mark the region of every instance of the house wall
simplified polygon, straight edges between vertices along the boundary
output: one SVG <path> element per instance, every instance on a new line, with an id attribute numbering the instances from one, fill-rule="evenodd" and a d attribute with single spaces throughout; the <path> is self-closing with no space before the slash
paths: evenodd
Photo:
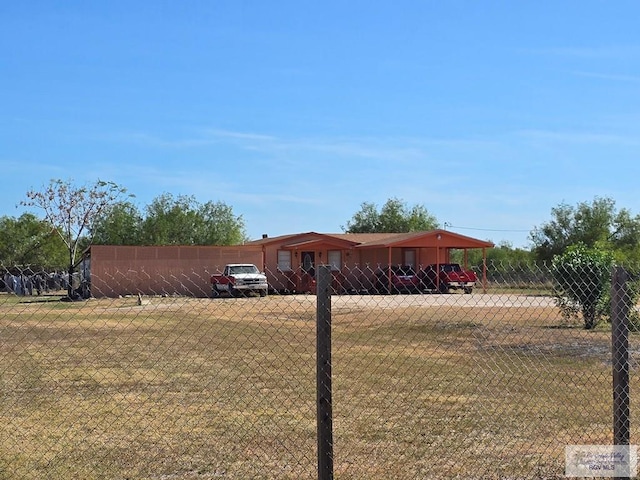
<path id="1" fill-rule="evenodd" d="M 296 255 L 295 251 L 291 251 L 291 271 L 282 271 L 278 269 L 278 252 L 288 241 L 281 243 L 272 243 L 264 247 L 265 270 L 268 276 L 270 286 L 280 291 L 305 291 L 309 290 L 302 267 L 301 251 L 311 251 L 315 253 L 316 266 L 327 262 L 329 250 L 341 250 L 342 267 L 340 271 L 334 273 L 335 280 L 334 285 L 336 291 L 351 290 L 364 290 L 373 288 L 375 274 L 379 267 L 386 266 L 389 262 L 389 249 L 384 247 L 372 249 L 340 249 L 333 247 L 314 246 L 307 249 L 301 247 Z M 446 263 L 449 259 L 448 249 L 442 248 L 437 253 L 435 248 L 410 248 L 415 251 L 416 269 L 432 263 Z M 400 248 L 391 248 L 391 265 L 398 265 L 405 263 L 404 249 Z M 306 237 L 296 238 L 296 242 L 304 242 Z"/>
<path id="2" fill-rule="evenodd" d="M 293 253 L 291 253 L 291 261 L 292 263 L 290 271 L 283 271 L 278 268 L 278 252 L 281 248 L 281 245 L 272 245 L 264 248 L 264 269 L 266 273 L 270 287 L 278 291 L 291 291 L 295 290 L 295 283 L 292 277 L 294 271 L 297 267 Z"/>
<path id="3" fill-rule="evenodd" d="M 211 291 L 210 276 L 215 273 L 220 273 L 227 263 L 252 263 L 260 267 L 264 264 L 261 247 L 245 246 L 222 247 L 218 246 L 101 246 L 91 246 L 90 276 L 91 294 L 95 297 L 116 297 L 122 295 L 171 295 L 175 294 L 199 297 L 209 297 Z"/>
<path id="4" fill-rule="evenodd" d="M 424 266 L 437 263 L 449 263 L 450 259 L 450 250 L 446 248 L 440 248 L 439 250 L 435 248 L 420 248 L 418 253 L 419 259 L 418 266 Z"/>
<path id="5" fill-rule="evenodd" d="M 481 248 L 476 240 L 445 232 L 435 234 L 428 238 L 410 239 L 401 247 L 358 248 L 352 238 L 347 240 L 311 232 L 307 234 L 288 235 L 276 240 L 266 239 L 245 245 L 225 247 L 217 246 L 151 246 L 147 247 L 109 246 L 91 246 L 91 293 L 95 296 L 114 296 L 132 294 L 175 294 L 208 297 L 211 290 L 209 279 L 211 274 L 220 272 L 227 263 L 253 263 L 266 272 L 271 288 L 283 291 L 314 291 L 310 282 L 311 276 L 301 270 L 302 252 L 309 251 L 315 253 L 315 266 L 329 262 L 328 251 L 337 250 L 341 252 L 342 269 L 334 274 L 334 289 L 339 292 L 353 289 L 357 290 L 370 288 L 376 272 L 380 266 L 406 264 L 405 252 L 411 249 L 414 253 L 414 264 L 417 269 L 433 263 L 446 263 L 450 261 L 450 248 Z M 291 251 L 291 268 L 286 271 L 278 269 L 278 253 L 284 246 Z"/>

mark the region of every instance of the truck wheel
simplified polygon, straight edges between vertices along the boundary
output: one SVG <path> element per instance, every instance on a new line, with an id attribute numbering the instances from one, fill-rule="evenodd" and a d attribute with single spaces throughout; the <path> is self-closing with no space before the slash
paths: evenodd
<path id="1" fill-rule="evenodd" d="M 440 293 L 447 294 L 449 293 L 449 288 L 447 284 L 445 283 L 440 283 L 439 288 Z"/>
<path id="2" fill-rule="evenodd" d="M 217 288 L 213 288 L 212 291 L 212 298 L 218 298 L 220 295 L 219 290 L 218 292 Z"/>
<path id="3" fill-rule="evenodd" d="M 266 297 L 268 293 L 269 292 L 265 289 L 266 290 L 260 290 L 259 293 L 260 297 Z"/>
<path id="4" fill-rule="evenodd" d="M 464 293 L 467 294 L 471 294 L 473 289 L 473 287 L 464 287 Z"/>

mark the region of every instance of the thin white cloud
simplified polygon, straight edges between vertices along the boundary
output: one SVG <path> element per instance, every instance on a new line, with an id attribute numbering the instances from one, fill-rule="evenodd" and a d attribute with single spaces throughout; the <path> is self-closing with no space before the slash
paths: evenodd
<path id="1" fill-rule="evenodd" d="M 627 75 L 613 74 L 606 74 L 594 72 L 580 71 L 572 71 L 571 73 L 578 76 L 607 80 L 623 82 L 631 82 L 635 83 L 640 82 L 640 76 Z"/>
<path id="2" fill-rule="evenodd" d="M 591 59 L 635 58 L 640 57 L 640 45 L 615 45 L 613 46 L 597 46 L 583 47 L 577 46 L 555 47 L 540 49 L 532 49 L 524 50 L 530 53 L 541 55 L 547 55 Z"/>
<path id="3" fill-rule="evenodd" d="M 43 180 L 36 183 L 30 183 L 29 186 L 37 187 L 41 185 L 48 184 L 50 179 L 57 178 L 67 178 L 69 175 L 69 169 L 66 165 L 47 161 L 39 158 L 36 159 L 28 158 L 23 160 L 7 159 L 0 160 L 2 168 L 3 175 L 15 179 L 19 177 L 25 177 L 31 181 L 35 178 L 42 178 Z M 85 176 L 82 169 L 73 174 L 76 178 Z M 33 170 L 37 170 L 40 175 L 36 176 L 33 175 Z M 24 167 L 28 164 L 29 168 Z"/>
<path id="4" fill-rule="evenodd" d="M 127 181 L 132 184 L 153 184 L 156 188 L 155 197 L 164 192 L 187 192 L 203 202 L 210 201 L 221 201 L 232 205 L 245 203 L 257 205 L 296 204 L 319 205 L 327 198 L 315 198 L 309 188 L 283 189 L 281 185 L 260 186 L 255 180 L 247 177 L 234 177 L 230 182 L 227 175 L 214 171 L 206 171 L 200 170 L 196 176 L 191 169 L 164 169 L 157 167 L 145 167 L 134 165 L 126 170 Z M 153 199 L 144 199 L 142 203 L 146 204 Z M 294 192 L 300 192 L 299 196 Z"/>
<path id="5" fill-rule="evenodd" d="M 402 162 L 403 161 L 412 161 L 426 156 L 426 152 L 422 149 L 405 145 L 396 145 L 394 139 L 387 142 L 362 139 L 356 140 L 326 139 L 309 139 L 303 140 L 284 142 L 277 146 L 282 150 L 299 151 L 303 152 L 310 151 L 332 155 L 337 157 L 341 157 L 388 161 Z"/>
<path id="6" fill-rule="evenodd" d="M 220 138 L 227 138 L 240 141 L 240 147 L 245 149 L 279 156 L 284 163 L 288 161 L 282 157 L 283 152 L 295 159 L 291 162 L 297 162 L 299 157 L 308 153 L 325 154 L 340 161 L 371 160 L 383 162 L 401 162 L 414 163 L 418 161 L 425 161 L 433 157 L 431 153 L 434 149 L 453 148 L 462 151 L 476 151 L 480 148 L 496 148 L 500 144 L 494 140 L 475 138 L 464 138 L 460 139 L 450 138 L 440 139 L 408 137 L 388 137 L 384 138 L 352 137 L 315 137 L 285 138 L 251 133 L 216 130 L 210 130 Z"/>
<path id="7" fill-rule="evenodd" d="M 461 154 L 499 148 L 500 142 L 492 139 L 474 138 L 453 138 L 381 137 L 309 137 L 289 138 L 260 133 L 212 128 L 195 130 L 185 138 L 167 139 L 155 134 L 140 132 L 121 133 L 102 138 L 111 141 L 116 139 L 122 142 L 135 144 L 143 147 L 175 150 L 208 147 L 220 147 L 227 145 L 260 154 L 265 161 L 278 160 L 272 164 L 272 168 L 296 166 L 319 156 L 328 164 L 332 162 L 337 163 L 373 162 L 383 164 L 390 162 L 414 164 L 418 162 L 427 163 L 438 161 L 436 152 L 444 150 L 457 151 Z"/>
<path id="8" fill-rule="evenodd" d="M 397 159 L 407 155 L 415 155 L 417 151 L 403 147 L 384 147 L 370 140 L 364 139 L 318 138 L 280 138 L 273 136 L 260 134 L 222 130 L 209 130 L 215 137 L 242 141 L 241 147 L 248 150 L 261 151 L 266 153 L 299 152 L 316 152 L 327 153 L 338 156 L 365 158 L 388 158 Z"/>
<path id="9" fill-rule="evenodd" d="M 269 135 L 234 131 L 218 129 L 212 129 L 208 130 L 205 130 L 205 132 L 215 137 L 224 138 L 243 140 L 265 142 L 277 141 L 276 137 Z"/>
<path id="10" fill-rule="evenodd" d="M 196 138 L 168 139 L 147 133 L 141 132 L 128 132 L 113 135 L 105 139 L 109 141 L 116 140 L 123 142 L 136 144 L 144 147 L 177 149 L 198 147 L 215 144 L 216 140 L 209 138 Z"/>
<path id="11" fill-rule="evenodd" d="M 622 145 L 633 146 L 639 145 L 640 141 L 637 137 L 603 133 L 589 132 L 572 132 L 562 131 L 540 130 L 530 129 L 532 130 L 523 130 L 516 132 L 517 136 L 534 140 L 548 141 L 558 143 L 589 144 L 614 144 L 618 146 Z"/>

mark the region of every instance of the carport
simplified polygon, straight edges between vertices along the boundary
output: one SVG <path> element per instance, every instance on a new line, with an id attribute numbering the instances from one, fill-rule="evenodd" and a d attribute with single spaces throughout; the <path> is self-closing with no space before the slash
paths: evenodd
<path id="1" fill-rule="evenodd" d="M 483 289 L 486 289 L 487 278 L 486 269 L 486 249 L 495 247 L 492 242 L 480 240 L 445 230 L 440 229 L 425 232 L 413 232 L 398 234 L 391 234 L 367 241 L 356 246 L 355 249 L 360 252 L 360 258 L 371 259 L 373 264 L 381 264 L 392 265 L 397 264 L 410 265 L 417 268 L 421 265 L 436 264 L 436 269 L 440 263 L 450 263 L 450 250 L 463 250 L 463 267 L 468 268 L 468 249 L 482 249 L 482 281 Z M 389 276 L 389 285 L 392 280 Z"/>

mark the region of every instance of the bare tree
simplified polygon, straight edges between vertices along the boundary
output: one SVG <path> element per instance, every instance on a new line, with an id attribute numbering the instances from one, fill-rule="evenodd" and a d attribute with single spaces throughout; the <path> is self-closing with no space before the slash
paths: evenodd
<path id="1" fill-rule="evenodd" d="M 67 292 L 70 299 L 74 298 L 73 283 L 73 276 L 78 258 L 78 252 L 81 242 L 86 242 L 87 246 L 91 244 L 91 238 L 86 237 L 93 224 L 107 207 L 115 203 L 120 197 L 126 193 L 126 189 L 112 182 L 107 182 L 99 180 L 93 184 L 84 186 L 76 186 L 71 181 L 51 180 L 48 186 L 43 186 L 42 190 L 31 190 L 26 193 L 27 200 L 20 202 L 25 206 L 41 208 L 44 212 L 45 219 L 51 224 L 65 244 L 68 251 L 68 269 L 69 279 Z"/>

